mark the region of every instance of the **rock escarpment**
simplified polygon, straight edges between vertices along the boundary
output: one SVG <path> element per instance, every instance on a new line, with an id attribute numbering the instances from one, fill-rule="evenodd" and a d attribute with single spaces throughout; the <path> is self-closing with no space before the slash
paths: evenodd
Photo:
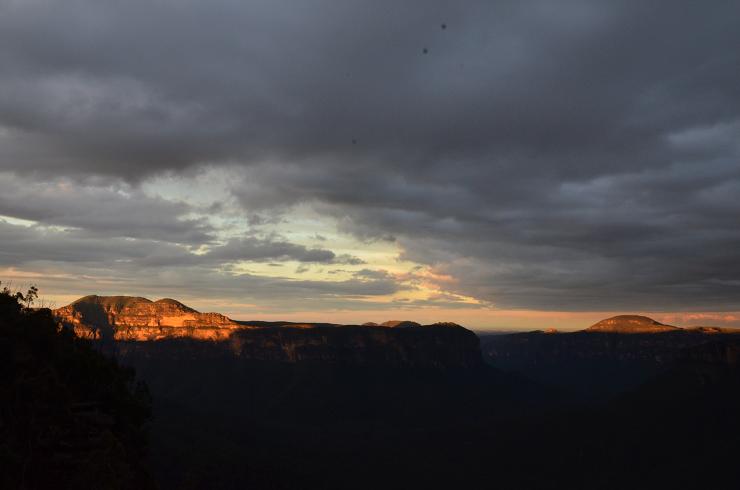
<path id="1" fill-rule="evenodd" d="M 73 329 L 78 336 L 99 341 L 124 357 L 159 356 L 181 359 L 197 356 L 233 356 L 247 360 L 294 363 L 311 362 L 362 365 L 430 367 L 434 368 L 479 366 L 483 363 L 478 336 L 460 325 L 445 323 L 423 326 L 414 322 L 388 322 L 382 325 L 342 325 L 323 323 L 268 322 L 260 321 L 237 322 L 217 313 L 201 313 L 174 300 L 166 299 L 153 302 L 145 298 L 117 296 L 111 297 L 87 296 L 53 312 L 57 321 L 65 327 Z"/>
<path id="2" fill-rule="evenodd" d="M 140 297 L 116 296 L 107 297 L 91 295 L 82 298 L 53 312 L 58 322 L 74 331 L 80 337 L 98 340 L 118 340 L 141 341 L 175 337 L 188 337 L 205 340 L 224 339 L 241 326 L 224 315 L 216 313 L 201 313 L 175 300 L 167 298 L 155 301 Z"/>
<path id="3" fill-rule="evenodd" d="M 478 337 L 472 332 L 458 325 L 430 325 L 419 328 L 389 328 L 381 326 L 348 326 L 334 327 L 294 328 L 269 328 L 235 332 L 229 339 L 230 348 L 241 357 L 258 360 L 292 362 L 326 362 L 357 365 L 408 366 L 421 367 L 474 367 L 482 363 Z"/>

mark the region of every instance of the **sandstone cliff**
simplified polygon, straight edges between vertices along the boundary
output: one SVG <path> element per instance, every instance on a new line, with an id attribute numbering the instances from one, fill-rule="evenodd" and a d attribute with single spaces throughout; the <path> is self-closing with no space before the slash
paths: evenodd
<path id="1" fill-rule="evenodd" d="M 206 340 L 225 339 L 235 330 L 241 327 L 236 322 L 218 313 L 201 313 L 175 300 L 167 298 L 155 301 L 140 297 L 116 296 L 107 297 L 91 295 L 82 298 L 65 307 L 57 309 L 53 313 L 58 322 L 74 330 L 79 337 L 101 340 L 135 340 L 140 341 L 176 337 L 189 337 Z"/>

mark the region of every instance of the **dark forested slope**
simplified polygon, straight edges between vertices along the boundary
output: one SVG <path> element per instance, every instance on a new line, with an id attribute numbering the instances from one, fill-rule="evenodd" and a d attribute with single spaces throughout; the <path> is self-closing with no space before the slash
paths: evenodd
<path id="1" fill-rule="evenodd" d="M 144 466 L 146 442 L 145 424 L 149 416 L 149 397 L 143 386 L 136 384 L 133 371 L 121 367 L 114 361 L 103 356 L 86 341 L 75 337 L 73 332 L 57 328 L 50 310 L 28 308 L 35 297 L 35 289 L 24 295 L 4 289 L 0 293 L 0 488 L 110 489 L 147 488 L 152 485 Z"/>

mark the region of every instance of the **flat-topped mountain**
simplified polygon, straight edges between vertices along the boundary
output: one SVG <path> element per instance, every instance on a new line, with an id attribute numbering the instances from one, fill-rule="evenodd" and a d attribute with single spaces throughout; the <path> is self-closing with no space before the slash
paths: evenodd
<path id="1" fill-rule="evenodd" d="M 679 327 L 663 324 L 646 316 L 634 315 L 618 315 L 598 322 L 585 330 L 591 332 L 635 333 L 654 333 L 681 330 Z"/>
<path id="2" fill-rule="evenodd" d="M 249 360 L 287 362 L 322 362 L 394 366 L 453 367 L 475 366 L 482 363 L 478 336 L 458 324 L 444 323 L 424 326 L 408 321 L 369 326 L 310 323 L 251 321 L 238 322 L 218 313 L 201 313 L 173 299 L 150 300 L 142 297 L 92 295 L 84 297 L 52 312 L 58 323 L 73 330 L 78 336 L 102 342 L 123 356 L 153 355 L 180 358 L 191 356 L 235 356 Z M 187 343 L 192 340 L 209 342 Z"/>
<path id="3" fill-rule="evenodd" d="M 219 313 L 201 313 L 175 300 L 167 298 L 154 301 L 141 297 L 119 296 L 102 296 L 90 295 L 79 299 L 67 306 L 54 310 L 53 313 L 58 322 L 73 329 L 79 337 L 94 339 L 130 340 L 154 340 L 162 338 L 186 336 L 201 339 L 215 339 L 228 337 L 231 332 L 240 327 L 238 323 Z"/>

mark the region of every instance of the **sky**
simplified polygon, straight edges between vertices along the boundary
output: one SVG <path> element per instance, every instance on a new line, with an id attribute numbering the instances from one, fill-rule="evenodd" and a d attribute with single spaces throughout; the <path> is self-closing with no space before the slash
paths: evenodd
<path id="1" fill-rule="evenodd" d="M 355 323 L 404 318 L 423 322 L 454 321 L 476 329 L 582 328 L 614 313 L 641 313 L 679 325 L 740 326 L 740 6 L 737 2 L 564 0 L 552 1 L 164 0 L 105 2 L 89 0 L 0 0 L 0 280 L 18 287 L 37 284 L 46 303 L 61 306 L 85 294 L 118 294 L 175 298 L 205 311 L 218 311 L 238 319 L 285 319 Z"/>

